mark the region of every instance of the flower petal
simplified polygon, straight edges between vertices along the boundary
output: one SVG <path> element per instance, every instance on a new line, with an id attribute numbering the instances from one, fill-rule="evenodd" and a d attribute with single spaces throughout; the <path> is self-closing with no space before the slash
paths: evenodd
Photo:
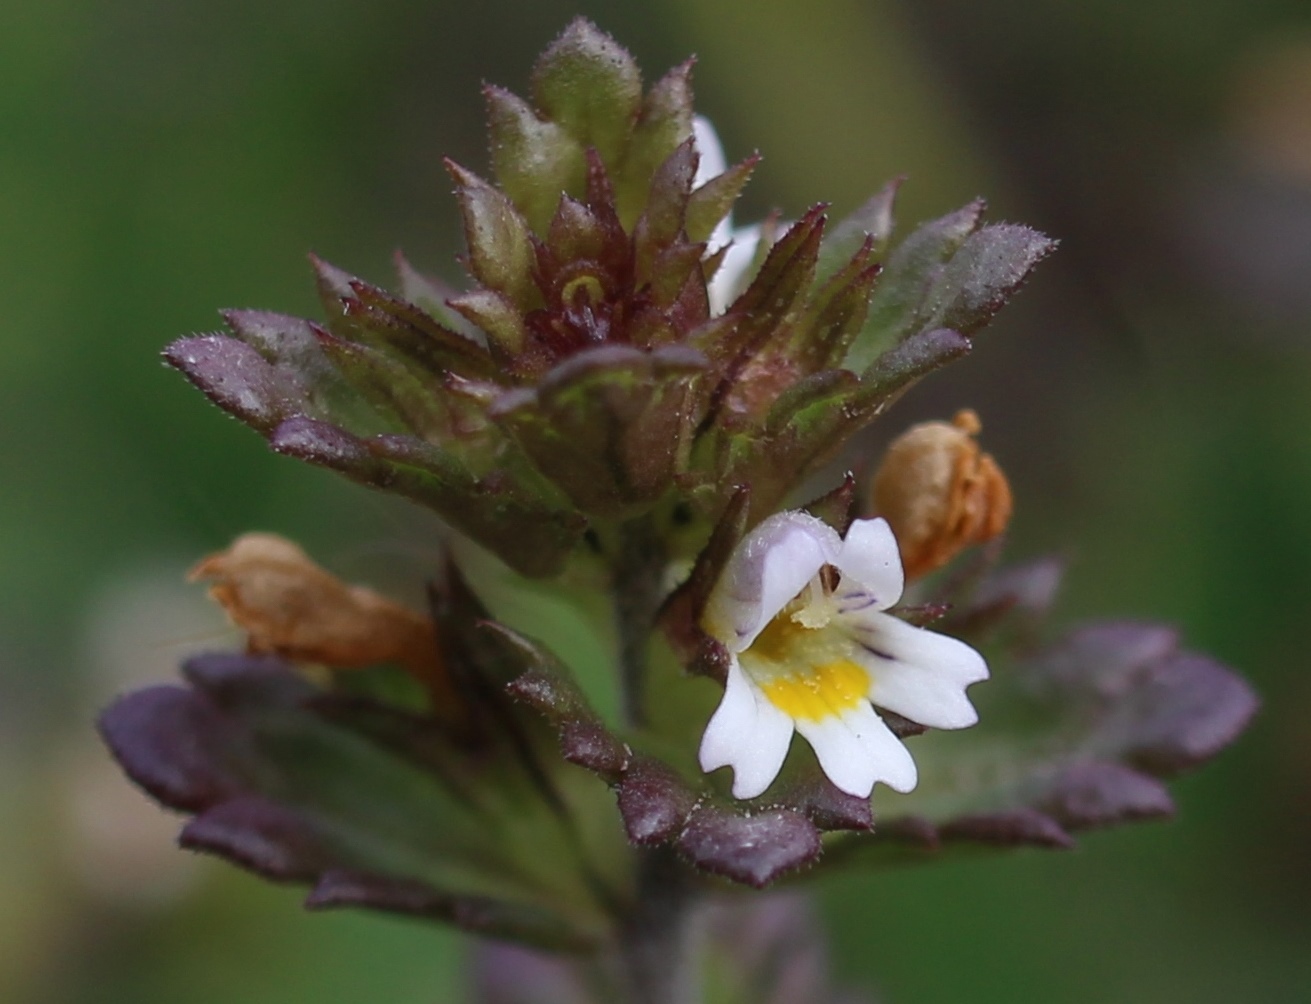
<path id="1" fill-rule="evenodd" d="M 726 158 L 721 142 L 713 125 L 707 117 L 696 114 L 693 119 L 693 130 L 695 147 L 699 155 L 699 160 L 692 187 L 698 187 L 727 170 Z"/>
<path id="2" fill-rule="evenodd" d="M 731 766 L 734 773 L 732 792 L 735 798 L 752 798 L 764 792 L 776 777 L 787 754 L 793 729 L 792 720 L 774 705 L 753 685 L 735 660 L 728 672 L 724 697 L 708 724 L 700 746 L 699 759 L 702 769 L 708 772 L 723 766 Z"/>
<path id="3" fill-rule="evenodd" d="M 917 782 L 917 769 L 909 752 L 867 702 L 862 701 L 858 706 L 843 713 L 818 720 L 797 720 L 796 729 L 810 742 L 824 772 L 839 790 L 858 797 L 869 797 L 875 782 L 881 782 L 902 793 L 912 791 Z"/>
<path id="4" fill-rule="evenodd" d="M 754 224 L 740 228 L 729 228 L 723 235 L 719 226 L 712 235 L 709 245 L 712 251 L 732 241 L 719 267 L 709 284 L 708 291 L 711 316 L 721 315 L 743 290 L 748 273 L 755 259 L 761 238 L 761 224 Z"/>
<path id="5" fill-rule="evenodd" d="M 711 122 L 705 116 L 695 115 L 693 121 L 694 142 L 699 155 L 698 164 L 692 187 L 697 188 L 726 171 L 728 166 L 722 145 Z M 708 250 L 711 254 L 733 241 L 732 215 L 730 211 L 716 225 L 708 241 Z M 713 305 L 714 295 L 711 284 L 712 313 L 722 312 L 723 306 L 716 309 Z"/>
<path id="6" fill-rule="evenodd" d="M 981 655 L 968 645 L 956 639 L 907 624 L 892 615 L 871 612 L 844 618 L 843 626 L 856 644 L 855 659 L 870 672 L 870 700 L 921 725 L 943 729 L 964 728 L 977 723 L 978 715 L 965 693 L 965 687 L 988 677 L 988 669 Z"/>
<path id="7" fill-rule="evenodd" d="M 852 523 L 835 564 L 843 576 L 835 595 L 841 608 L 849 608 L 867 597 L 874 602 L 860 605 L 876 611 L 886 610 L 900 599 L 904 586 L 904 576 L 898 545 L 886 519 L 878 518 L 871 520 L 857 520 Z"/>
<path id="8" fill-rule="evenodd" d="M 835 530 L 820 520 L 801 512 L 789 511 L 776 514 L 765 520 L 739 543 L 708 598 L 704 620 L 705 629 L 732 653 L 744 651 L 775 615 L 804 588 L 824 564 L 834 563 L 843 545 Z"/>

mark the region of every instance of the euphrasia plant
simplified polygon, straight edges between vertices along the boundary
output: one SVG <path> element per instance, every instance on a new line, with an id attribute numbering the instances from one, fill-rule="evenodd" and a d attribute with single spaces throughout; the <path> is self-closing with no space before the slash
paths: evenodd
<path id="1" fill-rule="evenodd" d="M 492 617 L 453 556 L 431 571 L 429 610 L 416 611 L 334 577 L 285 539 L 252 533 L 195 568 L 249 639 L 247 651 L 194 657 L 182 669 L 187 683 L 128 694 L 104 713 L 101 729 L 127 773 L 166 806 L 191 814 L 180 840 L 270 878 L 310 885 L 309 907 L 360 906 L 441 920 L 489 937 L 574 954 L 573 969 L 524 954 L 496 956 L 488 1000 L 529 999 L 539 980 L 575 980 L 577 999 L 696 1000 L 688 922 L 712 892 L 832 869 L 946 859 L 962 847 L 1069 847 L 1076 830 L 1171 813 L 1164 778 L 1206 760 L 1240 733 L 1255 704 L 1243 682 L 1208 658 L 1181 650 L 1172 630 L 1143 624 L 1099 624 L 1051 641 L 1039 626 L 1061 574 L 1056 563 L 998 564 L 1012 497 L 1000 467 L 979 448 L 976 415 L 914 427 L 895 442 L 873 478 L 845 477 L 814 500 L 798 496 L 809 479 L 919 378 L 958 358 L 1054 243 L 1025 226 L 984 223 L 980 201 L 893 239 L 894 182 L 835 227 L 818 205 L 793 221 L 734 228 L 730 213 L 757 160 L 726 166 L 712 129 L 693 113 L 688 63 L 645 88 L 630 54 L 586 21 L 575 21 L 537 62 L 529 100 L 487 87 L 492 179 L 448 162 L 465 227 L 469 288 L 452 290 L 401 260 L 396 293 L 315 260 L 323 322 L 258 311 L 227 311 L 228 332 L 180 339 L 165 357 L 215 403 L 259 432 L 273 449 L 431 508 L 458 534 L 526 579 L 605 599 L 621 713 L 604 716 L 576 673 L 541 643 Z M 727 934 L 710 956 L 751 969 Z M 759 981 L 738 982 L 744 1000 L 764 999 Z"/>

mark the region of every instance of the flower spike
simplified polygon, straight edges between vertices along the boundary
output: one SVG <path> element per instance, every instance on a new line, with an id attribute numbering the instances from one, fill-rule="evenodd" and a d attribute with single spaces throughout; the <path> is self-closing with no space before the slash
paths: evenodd
<path id="1" fill-rule="evenodd" d="M 927 858 L 961 847 L 1070 846 L 1077 830 L 1169 814 L 1168 777 L 1210 758 L 1245 728 L 1257 699 L 1239 678 L 1152 625 L 1092 625 L 1052 645 L 1040 625 L 1060 580 L 1056 563 L 997 568 L 1011 497 L 1001 469 L 978 447 L 973 413 L 908 431 L 862 494 L 854 474 L 803 507 L 805 485 L 920 377 L 971 352 L 976 336 L 1055 244 L 1026 226 L 984 223 L 981 199 L 894 239 L 898 179 L 832 226 L 824 202 L 740 226 L 732 209 L 760 158 L 728 159 L 710 122 L 693 111 L 690 60 L 647 86 L 631 54 L 589 21 L 575 19 L 537 61 L 526 98 L 486 86 L 490 167 L 447 164 L 464 224 L 466 284 L 452 289 L 397 257 L 399 290 L 383 289 L 311 255 L 323 313 L 321 322 L 250 310 L 224 312 L 228 331 L 179 339 L 164 358 L 222 409 L 254 429 L 274 451 L 434 510 L 454 540 L 430 573 L 423 612 L 335 579 L 288 541 L 250 534 L 196 568 L 247 636 L 248 652 L 194 657 L 182 669 L 187 684 L 125 695 L 100 718 L 104 737 L 126 772 L 161 803 L 191 814 L 180 840 L 272 879 L 312 885 L 307 907 L 366 907 L 449 922 L 488 936 L 586 953 L 608 1001 L 617 975 L 645 1000 L 693 999 L 695 992 L 644 992 L 677 967 L 675 923 L 723 879 L 759 888 L 810 867 Z M 764 979 L 731 1000 L 811 999 L 796 982 Z M 877 783 L 903 793 L 874 818 L 870 796 Z M 547 591 L 570 612 L 527 611 Z M 814 751 L 787 757 L 796 731 Z"/>

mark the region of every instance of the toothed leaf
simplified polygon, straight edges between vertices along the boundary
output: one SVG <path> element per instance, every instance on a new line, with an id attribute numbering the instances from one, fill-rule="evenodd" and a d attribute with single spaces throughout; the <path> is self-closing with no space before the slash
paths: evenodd
<path id="1" fill-rule="evenodd" d="M 946 264 L 929 288 L 919 323 L 931 327 L 949 327 L 968 335 L 986 325 L 1023 283 L 1035 265 L 1055 250 L 1056 243 L 1031 228 L 1008 223 L 984 227 L 970 235 Z"/>
<path id="2" fill-rule="evenodd" d="M 240 341 L 220 335 L 184 337 L 170 345 L 164 354 L 165 361 L 179 370 L 213 402 L 225 411 L 261 432 L 267 433 L 285 419 L 306 410 L 308 405 L 303 384 L 295 373 L 273 366 L 254 348 Z"/>
<path id="3" fill-rule="evenodd" d="M 115 757 L 136 782 L 168 806 L 195 814 L 182 830 L 182 845 L 216 855 L 276 881 L 318 884 L 307 906 L 355 905 L 455 922 L 467 928 L 541 944 L 580 943 L 596 936 L 604 921 L 582 884 L 568 915 L 559 912 L 522 873 L 523 862 L 485 836 L 495 822 L 448 785 L 442 775 L 315 713 L 319 691 L 276 658 L 213 654 L 193 658 L 184 666 L 190 687 L 158 686 L 122 697 L 101 715 L 100 728 Z M 466 751 L 457 751 L 459 770 L 467 770 Z"/>
<path id="4" fill-rule="evenodd" d="M 940 267 L 978 227 L 985 205 L 981 199 L 943 217 L 922 225 L 910 233 L 892 252 L 886 261 L 872 297 L 865 325 L 852 348 L 845 366 L 858 371 L 864 369 L 879 355 L 922 327 L 919 321 L 923 304 Z"/>
<path id="5" fill-rule="evenodd" d="M 1256 710 L 1256 696 L 1238 676 L 1208 658 L 1180 650 L 1173 631 L 1151 625 L 1109 623 L 1084 627 L 1018 664 L 992 658 L 992 679 L 977 689 L 980 725 L 956 737 L 930 732 L 912 742 L 920 772 L 919 788 L 885 809 L 873 841 L 843 843 L 835 856 L 867 861 L 925 859 L 971 845 L 1070 847 L 1075 831 L 1171 815 L 1174 805 L 1162 779 L 1204 763 L 1239 736 Z M 967 778 L 953 765 L 972 764 Z"/>

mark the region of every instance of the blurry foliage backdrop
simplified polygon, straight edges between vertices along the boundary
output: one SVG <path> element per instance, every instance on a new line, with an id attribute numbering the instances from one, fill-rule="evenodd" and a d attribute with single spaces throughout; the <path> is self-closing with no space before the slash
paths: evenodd
<path id="1" fill-rule="evenodd" d="M 182 573 L 192 559 L 252 527 L 292 535 L 341 574 L 415 583 L 433 554 L 431 523 L 312 469 L 272 455 L 156 361 L 172 336 L 215 327 L 225 305 L 315 313 L 307 250 L 384 283 L 397 246 L 422 267 L 456 277 L 457 218 L 440 154 L 481 169 L 480 80 L 522 88 L 533 56 L 576 12 L 590 15 L 634 51 L 652 77 L 693 52 L 700 108 L 716 120 L 732 158 L 758 146 L 766 158 L 745 199 L 749 217 L 776 206 L 790 215 L 823 198 L 844 212 L 894 174 L 909 173 L 899 217 L 909 223 L 987 193 L 994 218 L 1023 220 L 1063 239 L 1063 248 L 968 359 L 910 395 L 866 444 L 871 454 L 905 423 L 972 405 L 984 416 L 986 445 L 1012 474 L 1018 499 L 1012 553 L 1062 552 L 1072 563 L 1065 620 L 1105 613 L 1178 620 L 1190 641 L 1249 673 L 1267 702 L 1254 730 L 1216 764 L 1180 785 L 1181 819 L 1086 840 L 1078 851 L 849 878 L 824 890 L 841 973 L 903 1002 L 1311 1001 L 1311 749 L 1303 717 L 1311 703 L 1306 617 L 1311 581 L 1311 15 L 1304 0 L 914 0 L 675 0 L 645 4 L 533 0 L 223 0 L 219 2 L 4 0 L 0 51 L 0 456 L 0 999 L 21 1002 L 438 1002 L 458 993 L 458 943 L 448 932 L 363 916 L 302 916 L 296 896 L 169 848 L 174 825 L 110 768 L 90 729 L 95 707 L 130 682 L 167 676 L 180 652 L 231 640 Z"/>

